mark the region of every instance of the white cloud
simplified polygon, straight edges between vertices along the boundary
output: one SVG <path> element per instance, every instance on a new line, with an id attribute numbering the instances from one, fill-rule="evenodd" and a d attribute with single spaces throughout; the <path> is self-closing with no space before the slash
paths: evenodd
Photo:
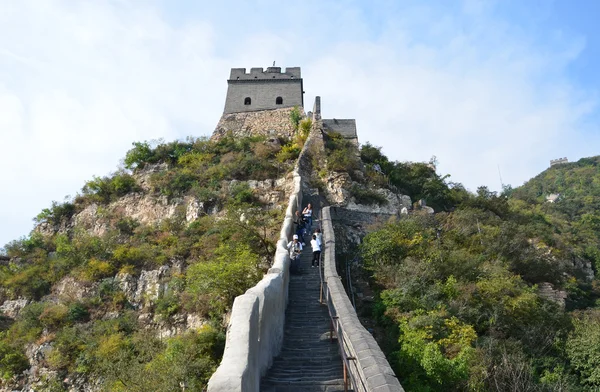
<path id="1" fill-rule="evenodd" d="M 573 158 L 597 153 L 586 116 L 597 109 L 592 94 L 574 88 L 566 75 L 566 68 L 585 49 L 585 39 L 550 33 L 546 42 L 538 42 L 520 27 L 493 16 L 493 7 L 477 1 L 467 1 L 463 10 L 383 1 L 363 10 L 358 3 L 343 5 L 325 1 L 293 4 L 279 13 L 268 3 L 213 4 L 185 9 L 181 3 L 164 2 L 163 7 L 132 1 L 101 2 L 25 1 L 0 3 L 0 139 L 3 155 L 0 173 L 4 186 L 0 202 L 0 244 L 29 232 L 32 217 L 51 202 L 76 193 L 92 175 L 104 175 L 113 170 L 133 141 L 163 138 L 167 140 L 211 133 L 222 111 L 229 67 L 267 66 L 275 59 L 278 65 L 303 67 L 306 106 L 310 110 L 315 95 L 322 95 L 324 117 L 357 118 L 360 140 L 380 145 L 392 159 L 425 161 L 436 154 L 442 165 L 439 169 L 473 189 L 481 183 L 498 189 L 498 164 L 505 182 L 518 185 L 545 168 L 549 159 L 565 155 Z"/>

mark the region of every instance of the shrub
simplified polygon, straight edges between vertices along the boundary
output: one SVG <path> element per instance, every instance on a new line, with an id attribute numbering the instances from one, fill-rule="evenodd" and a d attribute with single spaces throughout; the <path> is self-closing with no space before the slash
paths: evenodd
<path id="1" fill-rule="evenodd" d="M 153 162 L 154 155 L 150 144 L 146 141 L 143 142 L 135 142 L 131 144 L 135 147 L 128 151 L 124 160 L 125 167 L 128 169 L 137 168 L 143 168 L 145 164 Z"/>
<path id="2" fill-rule="evenodd" d="M 248 246 L 240 243 L 228 242 L 219 245 L 212 260 L 204 262 L 198 262 L 190 266 L 186 272 L 187 286 L 187 291 L 197 297 L 205 296 L 210 298 L 211 310 L 221 314 L 232 305 L 234 297 L 242 294 L 260 280 L 261 272 L 258 267 L 260 259 L 258 255 L 250 250 Z"/>
<path id="3" fill-rule="evenodd" d="M 156 301 L 155 308 L 155 312 L 159 315 L 165 319 L 167 319 L 177 313 L 180 309 L 180 303 L 179 299 L 177 295 L 171 291 L 162 296 Z"/>
<path id="4" fill-rule="evenodd" d="M 289 160 L 294 160 L 298 158 L 301 151 L 301 148 L 296 144 L 286 144 L 288 145 L 284 145 L 280 152 L 276 154 L 276 159 L 280 162 L 282 163 Z"/>
<path id="5" fill-rule="evenodd" d="M 10 344 L 6 340 L 5 332 L 0 332 L 0 378 L 4 380 L 9 380 L 29 368 L 29 362 L 22 349 Z"/>
<path id="6" fill-rule="evenodd" d="M 111 177 L 94 177 L 93 180 L 86 183 L 82 190 L 85 195 L 91 195 L 95 196 L 96 201 L 104 203 L 109 203 L 116 200 L 117 198 L 139 189 L 135 180 L 134 177 L 127 173 L 121 172 L 117 172 Z"/>
<path id="7" fill-rule="evenodd" d="M 247 183 L 238 183 L 233 186 L 230 191 L 230 195 L 235 202 L 239 204 L 244 203 L 252 203 L 254 200 L 254 194 L 252 190 Z"/>
<path id="8" fill-rule="evenodd" d="M 37 215 L 34 220 L 36 224 L 48 223 L 54 226 L 60 225 L 64 221 L 71 219 L 71 218 L 75 212 L 75 206 L 72 202 L 59 203 L 53 200 L 51 208 L 43 209 L 41 213 Z"/>
<path id="9" fill-rule="evenodd" d="M 106 261 L 93 258 L 88 261 L 87 265 L 82 272 L 83 278 L 89 281 L 93 281 L 114 275 L 115 269 L 113 265 L 107 261 Z"/>
<path id="10" fill-rule="evenodd" d="M 84 322 L 89 320 L 89 312 L 86 306 L 81 303 L 77 302 L 70 305 L 68 309 L 68 313 L 67 317 L 68 321 L 73 322 Z"/>
<path id="11" fill-rule="evenodd" d="M 372 205 L 376 204 L 382 206 L 388 203 L 387 198 L 383 195 L 374 190 L 354 184 L 351 189 L 351 193 L 359 204 L 363 204 Z"/>
<path id="12" fill-rule="evenodd" d="M 294 129 L 297 130 L 301 119 L 302 119 L 302 116 L 298 107 L 294 107 L 290 112 L 290 121 Z"/>
<path id="13" fill-rule="evenodd" d="M 69 315 L 69 309 L 65 306 L 61 304 L 47 306 L 41 314 L 40 313 L 39 319 L 43 325 L 47 328 L 52 329 L 56 329 L 60 327 L 65 323 L 66 323 Z"/>

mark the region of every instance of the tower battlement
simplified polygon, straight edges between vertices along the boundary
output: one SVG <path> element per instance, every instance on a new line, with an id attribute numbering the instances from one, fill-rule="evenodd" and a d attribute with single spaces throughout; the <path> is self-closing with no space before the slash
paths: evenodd
<path id="1" fill-rule="evenodd" d="M 274 79 L 279 80 L 301 79 L 301 71 L 300 67 L 289 67 L 285 69 L 285 72 L 281 73 L 281 67 L 269 67 L 265 70 L 262 68 L 251 68 L 249 73 L 246 72 L 246 68 L 232 68 L 231 71 L 229 81 L 257 81 L 266 79 L 270 80 Z"/>
<path id="2" fill-rule="evenodd" d="M 281 67 L 269 67 L 265 69 L 261 68 L 251 68 L 248 74 L 245 68 L 231 68 L 225 105 L 224 114 L 269 110 L 298 106 L 303 108 L 303 83 L 300 67 L 287 67 L 283 73 Z"/>

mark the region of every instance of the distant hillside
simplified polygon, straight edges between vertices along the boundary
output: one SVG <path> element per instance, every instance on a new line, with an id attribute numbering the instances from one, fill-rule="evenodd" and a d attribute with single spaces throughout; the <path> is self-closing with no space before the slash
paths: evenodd
<path id="1" fill-rule="evenodd" d="M 520 187 L 514 190 L 512 197 L 533 204 L 540 204 L 546 202 L 546 196 L 553 194 L 559 194 L 559 198 L 550 211 L 554 214 L 562 214 L 571 220 L 578 219 L 587 214 L 596 214 L 600 209 L 600 156 L 583 158 L 576 162 L 557 165 L 551 167 L 530 180 Z"/>
<path id="2" fill-rule="evenodd" d="M 514 190 L 510 195 L 510 201 L 513 208 L 536 217 L 536 234 L 550 245 L 562 248 L 565 253 L 590 265 L 596 272 L 600 270 L 600 155 L 589 158 L 582 158 L 578 162 L 556 165 L 546 170 L 530 180 L 522 186 Z M 552 196 L 557 198 L 552 202 L 546 199 Z"/>

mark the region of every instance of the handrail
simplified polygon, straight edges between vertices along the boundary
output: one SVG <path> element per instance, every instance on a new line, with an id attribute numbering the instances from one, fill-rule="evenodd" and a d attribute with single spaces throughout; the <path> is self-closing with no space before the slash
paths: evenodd
<path id="1" fill-rule="evenodd" d="M 348 391 L 348 373 L 350 374 L 350 379 L 354 392 L 360 391 L 357 388 L 356 372 L 347 372 L 350 367 L 350 361 L 355 361 L 355 358 L 347 354 L 345 345 L 346 336 L 342 326 L 339 322 L 339 317 L 335 315 L 335 311 L 329 291 L 329 287 L 324 280 L 324 275 L 323 271 L 324 265 L 324 251 L 327 241 L 323 236 L 323 242 L 321 246 L 321 260 L 319 263 L 320 291 L 320 303 L 323 304 L 323 295 L 325 295 L 325 299 L 327 303 L 329 317 L 331 322 L 330 333 L 330 341 L 333 341 L 333 334 L 334 330 L 337 339 L 343 364 L 344 390 L 346 392 Z M 323 234 L 322 223 L 322 208 L 319 212 L 319 224 L 321 227 L 321 231 Z M 362 380 L 359 380 L 364 391 L 367 390 Z"/>
<path id="2" fill-rule="evenodd" d="M 375 390 L 384 392 L 403 392 L 403 389 L 381 350 L 373 337 L 360 322 L 344 288 L 339 274 L 335 265 L 335 237 L 333 230 L 330 208 L 326 206 L 323 210 L 321 221 L 323 228 L 322 261 L 319 266 L 320 286 L 320 301 L 326 303 L 331 321 L 330 337 L 333 341 L 334 333 L 337 338 L 344 369 L 344 390 L 348 391 L 349 383 L 352 387 L 354 392 L 370 392 Z"/>
<path id="3" fill-rule="evenodd" d="M 350 367 L 350 360 L 354 361 L 356 359 L 348 355 L 346 351 L 346 335 L 340 322 L 339 321 L 339 317 L 335 315 L 335 310 L 331 298 L 327 284 L 323 279 L 322 267 L 323 263 L 319 263 L 319 267 L 321 282 L 321 304 L 323 303 L 322 298 L 325 293 L 325 298 L 331 323 L 330 326 L 330 341 L 333 342 L 333 335 L 334 331 L 337 339 L 344 368 L 343 367 L 344 385 L 344 391 L 348 392 L 348 373 L 350 374 L 350 380 L 354 391 L 367 390 L 362 380 L 358 380 L 361 382 L 362 389 L 357 389 L 357 381 L 355 376 L 355 372 L 347 372 Z"/>

